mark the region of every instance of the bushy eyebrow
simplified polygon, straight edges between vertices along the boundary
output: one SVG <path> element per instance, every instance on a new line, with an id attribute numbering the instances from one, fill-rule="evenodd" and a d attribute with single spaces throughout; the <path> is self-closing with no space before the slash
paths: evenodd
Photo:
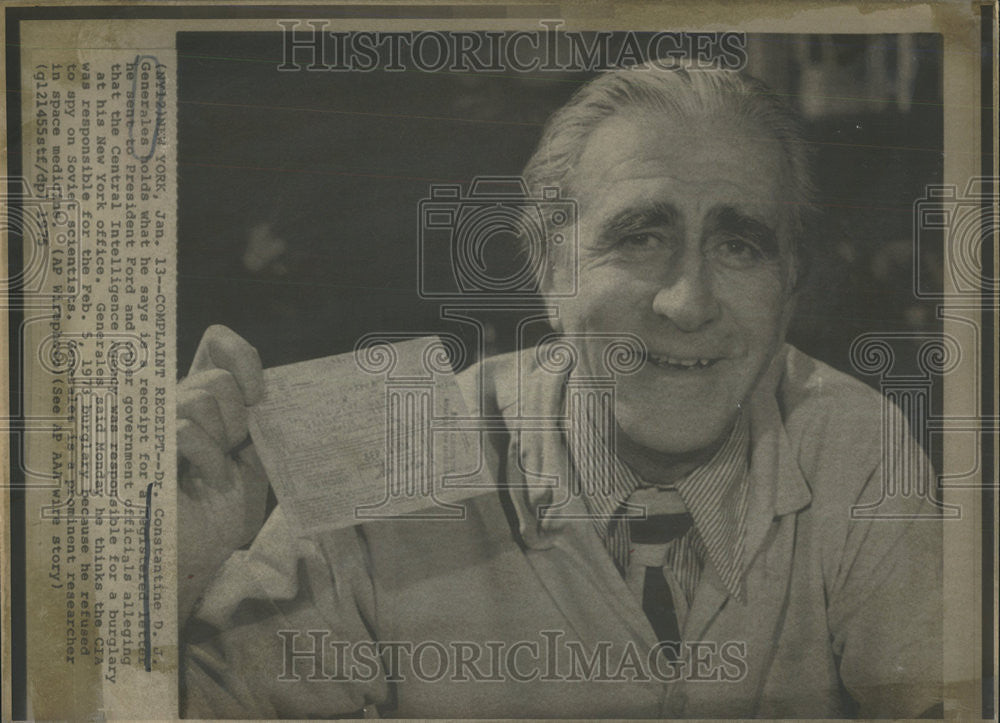
<path id="1" fill-rule="evenodd" d="M 726 205 L 712 208 L 708 214 L 705 230 L 706 236 L 721 232 L 729 233 L 752 242 L 757 245 L 764 254 L 769 257 L 776 257 L 780 250 L 776 231 L 770 226 L 742 212 L 731 206 Z"/>
<path id="2" fill-rule="evenodd" d="M 775 258 L 780 254 L 780 247 L 775 229 L 769 225 L 730 205 L 721 205 L 713 208 L 708 212 L 704 231 L 706 238 L 719 233 L 731 234 L 755 244 L 766 257 Z M 670 202 L 653 201 L 646 204 L 630 206 L 619 211 L 601 223 L 598 237 L 607 243 L 628 234 L 651 228 L 673 228 L 681 223 L 680 211 Z"/>
<path id="3" fill-rule="evenodd" d="M 617 236 L 645 228 L 654 227 L 669 227 L 678 223 L 679 213 L 673 204 L 662 202 L 652 202 L 646 205 L 629 207 L 621 210 L 601 223 L 599 236 L 604 237 Z"/>

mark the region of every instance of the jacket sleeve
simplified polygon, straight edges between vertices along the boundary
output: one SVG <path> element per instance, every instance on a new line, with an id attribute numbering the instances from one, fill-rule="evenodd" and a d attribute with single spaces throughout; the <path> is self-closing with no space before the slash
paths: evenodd
<path id="1" fill-rule="evenodd" d="M 943 683 L 942 527 L 945 523 L 935 502 L 936 476 L 930 463 L 898 415 L 893 448 L 879 450 L 877 465 L 852 503 L 840 512 L 844 516 L 835 575 L 828 589 L 828 623 L 842 683 L 858 705 L 861 717 L 917 717 L 941 704 Z"/>
<path id="2" fill-rule="evenodd" d="M 355 716 L 367 705 L 384 703 L 388 692 L 383 669 L 373 642 L 374 597 L 362 538 L 356 529 L 339 530 L 317 538 L 298 538 L 279 507 L 274 511 L 249 549 L 233 554 L 209 588 L 181 636 L 181 715 L 188 717 L 217 718 L 295 718 Z"/>

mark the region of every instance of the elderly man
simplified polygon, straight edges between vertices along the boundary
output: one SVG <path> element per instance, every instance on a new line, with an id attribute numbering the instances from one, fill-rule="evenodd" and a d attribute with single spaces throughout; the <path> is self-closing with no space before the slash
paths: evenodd
<path id="1" fill-rule="evenodd" d="M 278 507 L 261 527 L 268 481 L 252 447 L 226 455 L 246 434 L 246 408 L 262 396 L 261 366 L 252 347 L 221 326 L 208 330 L 182 389 L 178 441 L 193 473 L 180 486 L 184 706 L 188 715 L 323 717 L 358 714 L 415 717 L 777 717 L 914 716 L 934 710 L 941 699 L 941 563 L 938 525 L 918 520 L 852 520 L 851 506 L 880 500 L 887 455 L 922 455 L 906 434 L 882 447 L 881 399 L 870 389 L 784 344 L 803 261 L 800 243 L 809 187 L 803 145 L 795 121 L 764 86 L 735 72 L 666 70 L 652 66 L 603 74 L 580 90 L 551 120 L 524 174 L 534 188 L 557 186 L 579 204 L 578 254 L 553 251 L 539 284 L 544 296 L 578 273 L 578 295 L 553 301 L 555 330 L 583 342 L 573 375 L 583 376 L 605 363 L 600 339 L 627 333 L 644 344 L 635 372 L 617 378 L 612 424 L 585 414 L 571 435 L 514 429 L 487 434 L 486 461 L 497 489 L 469 500 L 464 521 L 380 521 L 304 538 Z M 528 350 L 487 360 L 460 375 L 460 385 L 483 388 L 487 415 L 513 420 L 522 399 L 531 415 L 564 415 L 566 378 L 544 372 Z M 552 514 L 552 504 L 575 479 L 572 514 Z M 529 484 L 525 469 L 551 476 L 557 487 Z M 900 516 L 923 511 L 921 499 L 898 501 Z"/>

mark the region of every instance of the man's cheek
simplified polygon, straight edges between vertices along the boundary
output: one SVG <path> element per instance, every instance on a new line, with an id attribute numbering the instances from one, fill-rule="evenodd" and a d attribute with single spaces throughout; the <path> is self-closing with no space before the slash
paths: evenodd
<path id="1" fill-rule="evenodd" d="M 736 283 L 726 289 L 725 295 L 736 318 L 742 321 L 741 326 L 747 331 L 759 336 L 769 337 L 785 328 L 790 317 L 791 307 L 790 298 L 781 285 L 769 276 L 752 280 L 742 279 L 742 284 Z"/>
<path id="2" fill-rule="evenodd" d="M 586 296 L 576 300 L 574 317 L 580 331 L 613 332 L 627 329 L 620 304 L 616 303 L 610 294 L 603 293 L 599 290 L 591 288 L 586 291 Z"/>

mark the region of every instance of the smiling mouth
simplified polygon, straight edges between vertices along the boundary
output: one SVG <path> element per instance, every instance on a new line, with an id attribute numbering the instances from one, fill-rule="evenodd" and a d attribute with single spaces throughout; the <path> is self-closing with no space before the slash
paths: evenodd
<path id="1" fill-rule="evenodd" d="M 660 368 L 681 371 L 694 371 L 706 369 L 715 365 L 721 358 L 688 358 L 656 355 L 648 353 L 644 356 L 646 362 Z"/>

